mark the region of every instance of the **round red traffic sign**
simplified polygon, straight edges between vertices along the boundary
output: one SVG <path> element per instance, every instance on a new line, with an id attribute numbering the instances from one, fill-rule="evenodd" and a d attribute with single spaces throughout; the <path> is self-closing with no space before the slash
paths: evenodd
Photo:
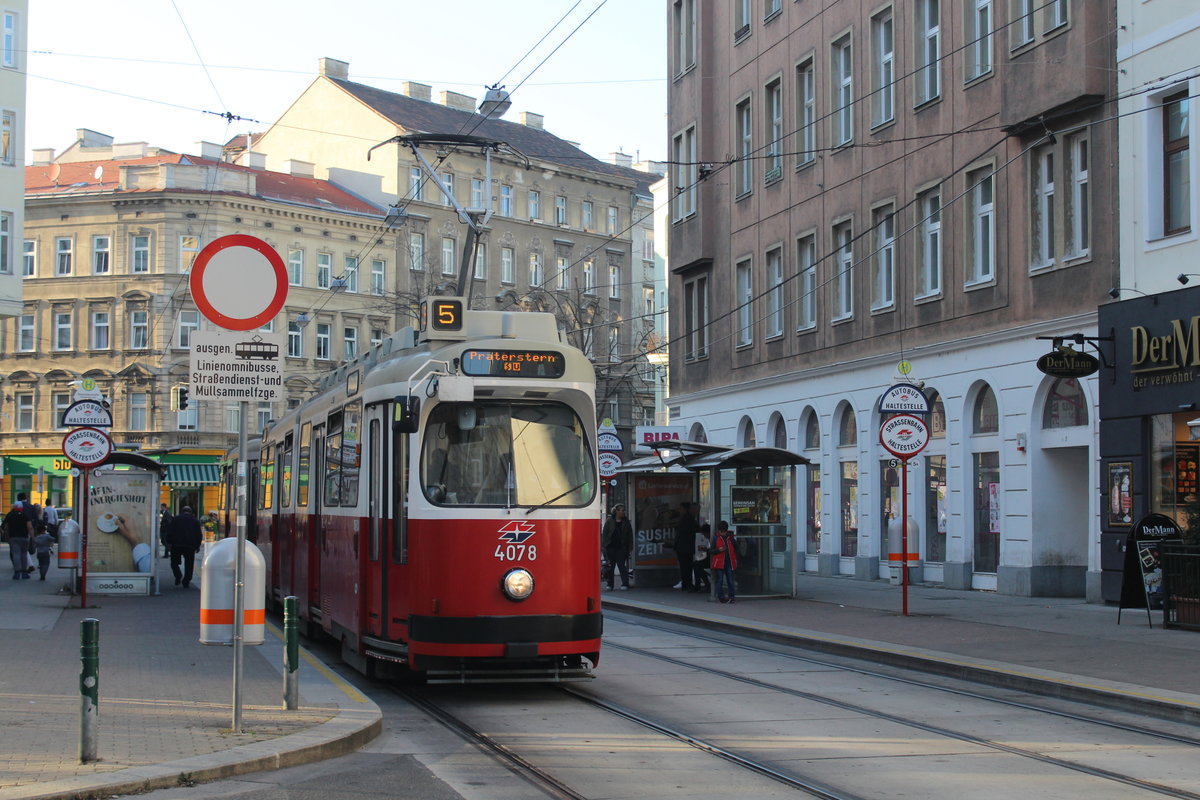
<path id="1" fill-rule="evenodd" d="M 905 461 L 919 454 L 928 445 L 929 433 L 926 423 L 919 417 L 907 414 L 899 414 L 885 419 L 880 428 L 880 441 L 883 447 L 894 456 Z"/>
<path id="2" fill-rule="evenodd" d="M 189 280 L 189 288 L 198 309 L 205 318 L 221 328 L 239 331 L 261 328 L 276 316 L 286 301 L 288 289 L 287 271 L 282 259 L 272 246 L 259 238 L 243 234 L 232 234 L 215 239 L 203 248 L 194 261 Z"/>
<path id="3" fill-rule="evenodd" d="M 62 445 L 63 452 L 70 461 L 81 468 L 91 468 L 104 462 L 112 452 L 113 448 L 112 441 L 108 434 L 99 429 L 90 427 L 80 427 L 69 431 L 64 437 Z"/>

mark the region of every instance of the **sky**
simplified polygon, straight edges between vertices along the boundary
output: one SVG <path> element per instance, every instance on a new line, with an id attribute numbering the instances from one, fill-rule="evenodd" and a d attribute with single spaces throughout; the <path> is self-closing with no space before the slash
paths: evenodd
<path id="1" fill-rule="evenodd" d="M 53 147 L 57 154 L 74 142 L 78 127 L 113 136 L 116 143 L 142 141 L 177 152 L 198 153 L 197 141 L 224 142 L 238 134 L 266 129 L 315 78 L 321 56 L 349 62 L 349 80 L 397 92 L 405 79 L 432 85 L 435 101 L 443 88 L 482 99 L 486 86 L 504 84 L 514 103 L 504 119 L 517 121 L 520 110 L 544 114 L 546 129 L 600 159 L 616 149 L 645 160 L 666 158 L 666 7 L 652 0 L 384 0 L 124 0 L 108 4 L 78 0 L 30 0 L 26 149 Z M 244 119 L 230 122 L 221 115 L 228 113 Z"/>

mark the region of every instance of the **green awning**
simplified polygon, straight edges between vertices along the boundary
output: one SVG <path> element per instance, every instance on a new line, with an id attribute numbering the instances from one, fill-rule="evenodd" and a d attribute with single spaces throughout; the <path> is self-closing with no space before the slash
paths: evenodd
<path id="1" fill-rule="evenodd" d="M 167 467 L 164 483 L 168 485 L 181 486 L 216 485 L 220 482 L 219 466 L 215 464 L 173 464 L 164 465 Z"/>

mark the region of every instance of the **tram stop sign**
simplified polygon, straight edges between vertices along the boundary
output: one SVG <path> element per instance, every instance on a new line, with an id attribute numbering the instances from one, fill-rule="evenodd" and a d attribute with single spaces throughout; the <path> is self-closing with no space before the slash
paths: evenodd
<path id="1" fill-rule="evenodd" d="M 287 272 L 282 259 L 272 246 L 259 238 L 243 234 L 231 234 L 214 240 L 203 248 L 193 263 L 189 279 L 189 288 L 199 311 L 207 320 L 226 330 L 243 331 L 258 329 L 269 323 L 281 310 L 287 298 L 288 288 Z"/>
<path id="2" fill-rule="evenodd" d="M 899 414 L 885 419 L 880 428 L 880 441 L 885 450 L 897 458 L 906 461 L 918 455 L 926 446 L 929 440 L 929 431 L 925 422 L 919 417 L 909 414 Z"/>

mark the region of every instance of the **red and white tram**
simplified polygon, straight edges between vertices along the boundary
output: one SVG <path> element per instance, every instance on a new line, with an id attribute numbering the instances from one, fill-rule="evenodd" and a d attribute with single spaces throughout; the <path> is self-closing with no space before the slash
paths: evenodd
<path id="1" fill-rule="evenodd" d="M 268 601 L 277 605 L 288 594 L 298 597 L 302 629 L 322 630 L 342 643 L 343 657 L 362 671 L 377 672 L 385 665 L 401 665 L 433 682 L 568 680 L 587 677 L 598 660 L 601 635 L 599 539 L 600 497 L 597 472 L 593 366 L 581 352 L 563 342 L 552 314 L 464 310 L 461 298 L 435 298 L 423 308 L 421 330 L 402 330 L 328 376 L 314 398 L 269 426 L 262 437 L 253 490 L 252 533 L 268 562 Z"/>

